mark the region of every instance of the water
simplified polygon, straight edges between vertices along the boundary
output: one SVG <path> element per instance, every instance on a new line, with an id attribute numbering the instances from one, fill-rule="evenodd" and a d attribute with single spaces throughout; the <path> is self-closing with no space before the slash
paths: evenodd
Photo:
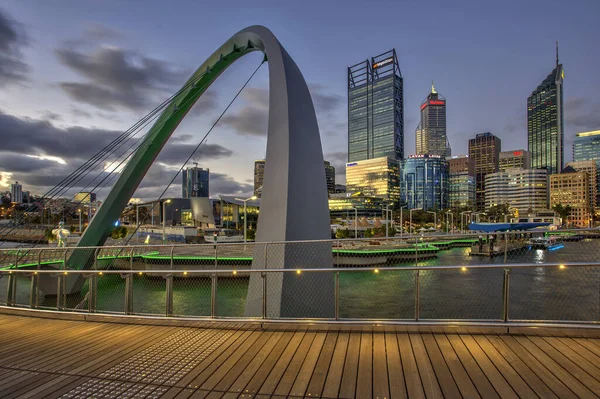
<path id="1" fill-rule="evenodd" d="M 510 274 L 510 297 L 509 318 L 515 320 L 600 320 L 600 267 L 535 268 L 513 269 Z M 501 319 L 504 269 L 430 270 L 424 268 L 419 270 L 420 290 L 420 319 Z M 345 318 L 410 319 L 415 318 L 415 287 L 416 271 L 400 270 L 387 271 L 383 268 L 378 272 L 340 272 L 340 317 Z M 508 263 L 595 262 L 600 254 L 600 240 L 585 240 L 580 242 L 568 242 L 563 249 L 555 251 L 529 250 L 509 255 Z M 174 314 L 182 316 L 210 316 L 210 278 L 186 278 L 174 279 Z M 133 313 L 162 315 L 165 308 L 165 282 L 164 278 L 135 275 Z M 248 278 L 232 276 L 218 279 L 217 312 L 218 316 L 243 317 L 248 285 Z M 104 275 L 99 280 L 98 311 L 123 312 L 125 280 L 117 275 Z M 419 262 L 419 266 L 448 265 L 503 264 L 503 257 L 485 258 L 468 256 L 469 248 L 456 248 L 446 251 L 441 251 L 438 258 Z M 17 303 L 29 304 L 29 280 L 24 276 L 18 280 Z M 85 286 L 81 294 L 69 296 L 67 303 L 72 308 L 81 302 L 87 290 Z M 0 278 L 0 303 L 5 300 L 6 278 Z M 55 297 L 42 298 L 42 305 L 49 307 L 57 306 Z M 320 295 L 306 287 L 306 295 Z"/>

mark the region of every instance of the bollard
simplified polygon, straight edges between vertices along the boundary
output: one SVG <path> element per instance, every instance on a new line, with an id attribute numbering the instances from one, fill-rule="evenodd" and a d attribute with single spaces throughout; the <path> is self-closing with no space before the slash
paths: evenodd
<path id="1" fill-rule="evenodd" d="M 335 320 L 339 320 L 339 271 L 335 271 L 335 279 L 334 298 L 335 302 L 334 304 L 335 308 L 334 312 L 335 316 Z"/>
<path id="2" fill-rule="evenodd" d="M 265 319 L 267 318 L 267 274 L 264 272 L 261 273 L 262 281 L 262 292 L 263 290 L 262 297 L 262 318 Z"/>
<path id="3" fill-rule="evenodd" d="M 165 313 L 167 317 L 172 316 L 173 314 L 173 274 L 169 274 L 164 277 L 166 281 L 166 305 Z"/>
<path id="4" fill-rule="evenodd" d="M 133 274 L 129 274 L 123 275 L 120 276 L 125 278 L 125 305 L 124 312 L 128 315 L 133 313 Z"/>
<path id="5" fill-rule="evenodd" d="M 503 313 L 502 318 L 504 322 L 508 322 L 509 312 L 509 300 L 510 278 L 510 269 L 504 269 L 503 292 Z"/>
<path id="6" fill-rule="evenodd" d="M 217 314 L 217 275 L 218 274 L 214 273 L 211 276 L 211 318 L 215 318 Z"/>

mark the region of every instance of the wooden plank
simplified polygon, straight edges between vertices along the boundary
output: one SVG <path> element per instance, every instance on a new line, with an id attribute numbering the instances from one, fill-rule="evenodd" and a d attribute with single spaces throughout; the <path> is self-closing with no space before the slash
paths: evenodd
<path id="1" fill-rule="evenodd" d="M 335 331 L 327 333 L 321 352 L 314 368 L 314 370 L 306 391 L 306 395 L 310 397 L 321 397 L 323 390 L 338 338 L 338 332 Z"/>
<path id="2" fill-rule="evenodd" d="M 433 336 L 453 378 L 461 394 L 465 397 L 472 398 L 476 398 L 480 397 L 477 389 L 466 371 L 445 334 L 434 334 Z M 493 392 L 493 389 L 490 385 L 489 387 Z"/>
<path id="3" fill-rule="evenodd" d="M 405 380 L 406 385 L 409 398 L 425 398 L 425 393 L 421 379 L 415 356 L 410 339 L 409 334 L 404 333 L 396 335 L 397 337 Z"/>
<path id="4" fill-rule="evenodd" d="M 355 398 L 357 378 L 359 357 L 360 342 L 361 338 L 360 333 L 352 332 L 349 337 L 345 359 L 342 378 L 338 396 L 341 398 Z"/>
<path id="5" fill-rule="evenodd" d="M 328 333 L 321 332 L 316 335 L 299 372 L 291 389 L 289 395 L 292 396 L 297 396 L 304 397 L 314 371 Z"/>
<path id="6" fill-rule="evenodd" d="M 409 338 L 412 348 L 423 386 L 427 398 L 442 398 L 443 396 L 439 383 L 437 379 L 420 334 L 410 333 Z"/>
<path id="7" fill-rule="evenodd" d="M 270 352 L 265 360 L 243 389 L 244 395 L 254 397 L 267 378 L 282 355 L 288 345 L 299 345 L 304 332 L 295 332 L 285 331 L 281 338 L 273 350 Z"/>
<path id="8" fill-rule="evenodd" d="M 361 335 L 361 339 L 359 355 L 358 373 L 356 387 L 356 398 L 371 398 L 373 387 L 373 351 L 372 332 L 363 332 Z"/>
<path id="9" fill-rule="evenodd" d="M 600 382 L 587 372 L 591 370 L 584 369 L 585 365 L 580 365 L 572 360 L 581 358 L 579 356 L 574 356 L 568 348 L 564 348 L 562 353 L 556 349 L 544 339 L 540 337 L 529 337 L 527 338 L 565 369 L 593 392 L 597 392 L 600 393 Z"/>
<path id="10" fill-rule="evenodd" d="M 475 341 L 473 337 L 469 335 L 461 335 L 460 337 L 463 342 L 487 378 L 500 396 L 504 398 L 518 398 L 518 396 L 508 382 L 504 378 L 494 365 Z"/>
<path id="11" fill-rule="evenodd" d="M 373 388 L 372 390 L 374 398 L 389 398 L 390 394 L 387 363 L 386 341 L 384 333 L 373 333 L 373 370 L 372 381 Z"/>
<path id="12" fill-rule="evenodd" d="M 247 352 L 245 356 L 250 356 L 249 362 L 241 359 L 231 371 L 215 387 L 216 390 L 227 391 L 242 393 L 245 387 L 279 341 L 283 335 L 283 332 L 276 332 L 272 333 L 266 333 L 267 341 L 260 344 L 257 342 L 254 349 Z"/>
<path id="13" fill-rule="evenodd" d="M 462 397 L 457 384 L 454 380 L 453 376 L 441 352 L 435 339 L 432 334 L 421 334 L 420 336 L 423 342 L 431 363 L 444 397 L 449 398 L 460 398 Z"/>
<path id="14" fill-rule="evenodd" d="M 325 397 L 329 397 L 333 398 L 338 396 L 344 370 L 344 367 L 350 334 L 340 332 L 335 347 L 328 372 L 325 380 L 325 384 L 322 391 L 322 395 Z"/>
<path id="15" fill-rule="evenodd" d="M 300 346 L 304 340 L 306 335 L 306 331 L 299 331 L 294 336 L 271 371 L 258 390 L 259 394 L 266 395 L 272 395 L 283 375 L 284 374 L 289 363 L 292 359 Z"/>
<path id="16" fill-rule="evenodd" d="M 514 348 L 518 348 L 518 344 L 509 345 L 498 336 L 488 336 L 487 339 L 504 358 L 527 383 L 539 397 L 546 398 L 560 397 L 561 398 L 574 397 L 576 396 L 542 365 L 534 358 L 525 351 L 520 351 Z"/>
<path id="17" fill-rule="evenodd" d="M 302 365 L 317 334 L 314 332 L 307 332 L 303 340 L 298 349 L 289 363 L 274 392 L 275 395 L 288 396 L 290 391 Z"/>
<path id="18" fill-rule="evenodd" d="M 524 398 L 537 398 L 537 396 L 527 383 L 521 377 L 505 359 L 490 343 L 483 335 L 478 335 L 472 337 L 496 368 L 503 376 L 505 380 L 509 383 L 515 392 L 517 392 L 519 397 Z"/>
<path id="19" fill-rule="evenodd" d="M 199 399 L 205 397 L 206 394 L 209 394 L 205 392 L 203 397 L 202 392 L 203 391 L 197 391 L 193 389 L 183 388 L 175 397 L 175 399 L 186 399 L 192 396 L 192 395 L 196 395 L 194 397 Z"/>
<path id="20" fill-rule="evenodd" d="M 574 341 L 566 338 L 553 338 L 545 337 L 544 340 L 577 364 L 585 370 L 597 380 L 600 378 L 600 357 L 599 357 Z"/>
<path id="21" fill-rule="evenodd" d="M 574 341 L 578 344 L 584 347 L 598 357 L 600 357 L 600 346 L 595 345 L 595 344 L 588 339 L 582 338 L 572 338 L 570 339 Z"/>
<path id="22" fill-rule="evenodd" d="M 390 332 L 386 332 L 385 335 L 386 357 L 387 363 L 387 372 L 389 384 L 390 396 L 391 399 L 404 399 L 408 398 L 405 384 L 397 338 L 396 333 Z"/>
<path id="23" fill-rule="evenodd" d="M 521 349 L 526 351 L 534 357 L 552 373 L 557 378 L 566 386 L 579 397 L 584 398 L 590 398 L 597 397 L 592 392 L 573 376 L 561 365 L 532 342 L 524 336 L 515 336 L 511 337 L 500 337 L 510 346 L 512 341 L 519 344 Z M 521 353 L 517 348 L 514 352 Z"/>

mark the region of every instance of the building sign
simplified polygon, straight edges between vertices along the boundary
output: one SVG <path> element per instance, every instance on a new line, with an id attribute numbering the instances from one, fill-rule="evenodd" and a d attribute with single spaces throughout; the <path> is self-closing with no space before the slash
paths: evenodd
<path id="1" fill-rule="evenodd" d="M 393 62 L 393 58 L 391 56 L 390 58 L 383 60 L 373 64 L 373 69 L 375 69 L 383 66 Z"/>
<path id="2" fill-rule="evenodd" d="M 523 153 L 523 151 L 514 151 L 513 154 L 513 156 L 521 156 Z"/>
<path id="3" fill-rule="evenodd" d="M 439 100 L 430 100 L 429 103 L 429 105 L 444 105 L 445 103 L 445 101 Z"/>
<path id="4" fill-rule="evenodd" d="M 414 155 L 409 155 L 409 158 L 430 158 L 443 158 L 439 155 L 431 154 L 412 154 Z"/>
<path id="5" fill-rule="evenodd" d="M 355 161 L 354 163 L 350 163 L 346 164 L 347 167 L 356 166 L 357 164 Z"/>
<path id="6" fill-rule="evenodd" d="M 427 105 L 427 103 L 425 103 L 421 105 L 420 109 L 423 110 Z"/>

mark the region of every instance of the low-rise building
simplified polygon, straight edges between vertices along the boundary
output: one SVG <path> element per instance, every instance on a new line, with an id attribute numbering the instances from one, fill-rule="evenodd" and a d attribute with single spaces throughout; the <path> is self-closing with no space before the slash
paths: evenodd
<path id="1" fill-rule="evenodd" d="M 560 204 L 564 206 L 570 205 L 571 209 L 571 213 L 567 219 L 566 224 L 570 226 L 583 228 L 590 226 L 591 222 L 590 193 L 589 186 L 590 178 L 587 172 L 583 171 L 579 172 L 570 166 L 568 166 L 559 174 L 552 174 L 550 177 L 550 208 L 554 208 L 554 206 Z"/>
<path id="2" fill-rule="evenodd" d="M 526 214 L 531 212 L 548 208 L 548 177 L 546 169 L 507 169 L 509 170 L 493 173 L 486 175 L 485 188 L 486 209 L 494 206 L 507 204 L 511 208 L 518 209 L 520 214 Z"/>
<path id="3" fill-rule="evenodd" d="M 509 169 L 530 169 L 530 152 L 519 148 L 519 150 L 510 151 L 506 151 L 500 152 L 499 157 L 499 171 L 505 171 Z"/>

